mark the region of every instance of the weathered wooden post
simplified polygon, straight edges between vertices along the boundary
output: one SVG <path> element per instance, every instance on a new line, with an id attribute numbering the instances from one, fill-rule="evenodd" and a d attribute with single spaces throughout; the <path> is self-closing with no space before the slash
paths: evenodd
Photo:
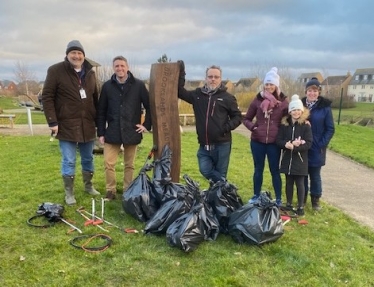
<path id="1" fill-rule="evenodd" d="M 153 142 L 158 148 L 155 154 L 156 159 L 160 157 L 162 150 L 165 145 L 168 145 L 172 151 L 171 176 L 173 182 L 179 182 L 181 159 L 181 144 L 180 129 L 178 105 L 178 99 L 177 95 L 178 91 L 179 65 L 178 63 L 156 63 L 151 65 L 150 82 L 149 89 L 153 131 Z"/>

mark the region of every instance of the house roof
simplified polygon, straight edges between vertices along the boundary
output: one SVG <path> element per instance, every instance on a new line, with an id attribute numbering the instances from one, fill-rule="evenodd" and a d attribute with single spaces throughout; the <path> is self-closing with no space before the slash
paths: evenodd
<path id="1" fill-rule="evenodd" d="M 249 87 L 255 82 L 257 78 L 241 78 L 235 85 L 236 87 L 240 85 L 240 84 L 246 87 Z"/>
<path id="2" fill-rule="evenodd" d="M 2 83 L 4 87 L 8 87 L 10 84 L 14 84 L 14 85 L 16 84 L 12 81 L 8 80 L 3 80 Z"/>
<path id="3" fill-rule="evenodd" d="M 365 68 L 361 69 L 356 69 L 355 73 L 353 74 L 356 75 L 373 75 L 374 73 L 374 68 Z"/>
<path id="4" fill-rule="evenodd" d="M 309 79 L 313 77 L 322 77 L 321 73 L 317 72 L 313 72 L 311 73 L 302 73 L 299 78 L 300 79 L 302 79 L 309 78 Z"/>
<path id="5" fill-rule="evenodd" d="M 185 86 L 189 88 L 187 89 L 194 89 L 200 87 L 202 87 L 204 85 L 204 81 L 202 80 L 186 80 L 186 84 Z"/>
<path id="6" fill-rule="evenodd" d="M 84 58 L 94 67 L 100 67 L 101 65 L 95 61 L 87 57 Z"/>
<path id="7" fill-rule="evenodd" d="M 374 68 L 366 68 L 364 69 L 356 69 L 356 70 L 349 84 L 352 85 L 362 85 L 369 84 L 374 85 Z"/>
<path id="8" fill-rule="evenodd" d="M 345 75 L 343 76 L 330 76 L 325 79 L 321 84 L 322 85 L 340 85 L 350 76 Z"/>

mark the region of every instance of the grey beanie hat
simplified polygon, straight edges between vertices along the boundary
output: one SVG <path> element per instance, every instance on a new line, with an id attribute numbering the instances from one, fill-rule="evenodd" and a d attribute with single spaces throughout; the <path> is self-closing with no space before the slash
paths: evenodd
<path id="1" fill-rule="evenodd" d="M 77 40 L 73 40 L 68 43 L 66 51 L 66 55 L 70 52 L 74 50 L 76 50 L 81 51 L 84 55 L 85 56 L 84 48 L 83 47 L 79 41 Z"/>

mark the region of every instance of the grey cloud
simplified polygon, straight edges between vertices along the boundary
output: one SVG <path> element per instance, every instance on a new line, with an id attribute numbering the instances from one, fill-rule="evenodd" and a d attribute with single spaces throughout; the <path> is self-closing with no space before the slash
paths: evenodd
<path id="1" fill-rule="evenodd" d="M 139 75 L 144 78 L 148 77 L 150 65 L 165 52 L 173 60 L 181 59 L 185 60 L 189 78 L 202 78 L 207 65 L 217 64 L 222 66 L 225 78 L 238 79 L 251 73 L 251 66 L 261 65 L 270 66 L 274 63 L 291 68 L 294 72 L 313 70 L 345 73 L 346 71 L 364 67 L 373 62 L 373 39 L 371 35 L 373 24 L 371 13 L 373 6 L 372 1 L 356 1 L 352 2 L 328 0 L 301 1 L 297 0 L 240 0 L 230 1 L 220 0 L 192 1 L 156 0 L 140 0 L 127 3 L 121 0 L 101 1 L 97 0 L 87 1 L 14 0 L 0 2 L 0 35 L 7 40 L 0 42 L 0 79 L 11 78 L 14 63 L 20 59 L 36 70 L 42 81 L 48 66 L 64 58 L 66 45 L 72 39 L 79 39 L 85 48 L 87 56 L 105 64 L 110 64 L 113 57 L 120 54 L 126 56 Z"/>

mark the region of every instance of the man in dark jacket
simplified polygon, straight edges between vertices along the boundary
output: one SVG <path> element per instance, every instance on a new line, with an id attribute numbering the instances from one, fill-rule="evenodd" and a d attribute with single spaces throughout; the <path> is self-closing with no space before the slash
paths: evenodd
<path id="1" fill-rule="evenodd" d="M 106 180 L 107 200 L 115 199 L 116 195 L 116 184 L 115 167 L 121 147 L 123 144 L 124 166 L 123 191 L 125 191 L 133 179 L 134 167 L 137 145 L 142 141 L 142 133 L 151 129 L 151 116 L 149 100 L 149 94 L 143 82 L 133 76 L 129 69 L 127 60 L 122 56 L 118 56 L 113 59 L 113 67 L 114 73 L 109 81 L 104 83 L 100 96 L 99 103 L 97 123 L 98 127 L 97 133 L 100 143 L 104 145 L 104 160 Z M 144 124 L 142 121 L 142 112 L 143 108 L 146 110 Z"/>
<path id="2" fill-rule="evenodd" d="M 92 154 L 96 132 L 95 122 L 96 114 L 96 108 L 98 101 L 98 93 L 95 74 L 90 63 L 85 58 L 85 53 L 83 47 L 79 41 L 73 40 L 67 44 L 65 60 L 49 67 L 42 94 L 42 100 L 44 111 L 47 121 L 52 133 L 59 139 L 59 144 L 62 156 L 62 162 L 61 171 L 63 179 L 65 192 L 65 200 L 66 204 L 71 205 L 75 204 L 76 200 L 74 196 L 74 183 L 76 159 L 76 150 L 78 145 L 81 158 L 82 174 L 85 187 L 85 191 L 94 196 L 101 194 L 92 186 L 92 180 L 94 169 Z"/>
<path id="3" fill-rule="evenodd" d="M 180 77 L 178 87 L 178 97 L 193 105 L 196 124 L 196 129 L 200 146 L 197 153 L 200 173 L 207 179 L 216 182 L 226 178 L 228 169 L 232 140 L 231 131 L 238 127 L 241 123 L 241 114 L 235 97 L 227 92 L 227 88 L 222 84 L 221 80 L 222 72 L 220 67 L 214 65 L 206 69 L 206 82 L 204 86 L 192 91 L 188 91 L 184 88 L 185 80 L 185 73 L 183 61 L 179 61 L 180 65 Z"/>

